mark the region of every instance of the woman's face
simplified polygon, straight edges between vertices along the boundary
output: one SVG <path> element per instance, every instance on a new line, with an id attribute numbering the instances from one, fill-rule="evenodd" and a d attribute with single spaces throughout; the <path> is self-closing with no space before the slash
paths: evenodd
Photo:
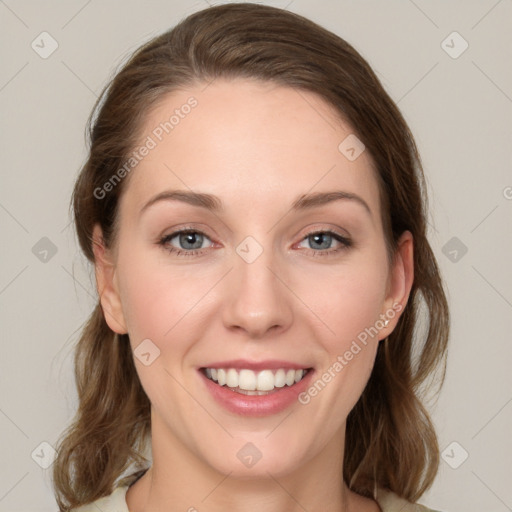
<path id="1" fill-rule="evenodd" d="M 120 203 L 120 231 L 115 254 L 96 248 L 98 285 L 108 323 L 114 331 L 129 334 L 139 378 L 152 404 L 153 461 L 179 455 L 233 476 L 282 475 L 307 464 L 316 464 L 343 453 L 345 421 L 369 379 L 379 341 L 392 331 L 407 300 L 412 282 L 412 239 L 406 232 L 392 269 L 387 262 L 377 183 L 369 154 L 323 100 L 311 93 L 251 80 L 218 81 L 170 94 L 146 118 L 136 161 Z M 274 389 L 272 393 L 252 396 L 228 389 L 227 385 L 250 388 L 259 383 L 259 389 Z M 222 387 L 206 377 L 204 368 L 214 368 L 220 381 L 226 369 L 228 383 Z M 309 369 L 302 380 L 290 386 L 301 374 L 295 369 Z M 100 262 L 110 259 L 114 272 Z"/>

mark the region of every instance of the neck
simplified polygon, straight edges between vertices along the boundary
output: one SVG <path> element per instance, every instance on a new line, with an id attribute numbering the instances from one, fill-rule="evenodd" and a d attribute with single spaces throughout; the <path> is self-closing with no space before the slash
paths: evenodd
<path id="1" fill-rule="evenodd" d="M 211 512 L 237 511 L 250 512 L 281 512 L 285 510 L 291 512 L 331 512 L 376 511 L 380 510 L 375 502 L 351 492 L 343 481 L 343 461 L 344 431 L 333 437 L 320 452 L 291 471 L 281 474 L 273 473 L 271 469 L 253 466 L 254 472 L 244 476 L 231 471 L 225 473 L 218 471 L 186 447 L 157 420 L 152 423 L 152 441 L 153 465 L 127 492 L 126 501 L 130 512 L 198 512 L 204 510 Z"/>

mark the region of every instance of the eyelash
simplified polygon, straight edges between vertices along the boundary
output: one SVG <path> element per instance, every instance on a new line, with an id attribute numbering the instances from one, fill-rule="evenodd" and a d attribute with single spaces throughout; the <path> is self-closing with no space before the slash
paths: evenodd
<path id="1" fill-rule="evenodd" d="M 186 250 L 178 249 L 167 244 L 172 239 L 181 234 L 193 233 L 202 235 L 209 239 L 209 238 L 206 234 L 196 229 L 186 228 L 188 229 L 179 230 L 164 236 L 159 240 L 158 245 L 161 245 L 164 250 L 169 253 L 181 257 L 187 257 L 201 254 L 204 249 Z M 301 242 L 312 236 L 320 234 L 326 234 L 331 236 L 342 245 L 336 249 L 321 250 L 307 249 L 307 250 L 312 251 L 312 256 L 333 256 L 342 251 L 352 247 L 353 243 L 350 239 L 330 230 L 319 230 L 308 233 L 303 239 L 302 237 Z"/>

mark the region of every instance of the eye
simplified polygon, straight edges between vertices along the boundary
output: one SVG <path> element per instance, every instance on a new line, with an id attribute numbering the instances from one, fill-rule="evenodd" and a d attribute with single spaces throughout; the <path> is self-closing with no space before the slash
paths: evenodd
<path id="1" fill-rule="evenodd" d="M 181 255 L 190 256 L 201 253 L 201 250 L 207 248 L 203 244 L 207 241 L 211 241 L 205 234 L 199 231 L 190 229 L 176 231 L 165 236 L 159 242 L 168 252 L 173 253 L 179 256 Z"/>
<path id="2" fill-rule="evenodd" d="M 213 244 L 209 237 L 202 232 L 194 229 L 182 229 L 169 234 L 161 238 L 158 243 L 169 253 L 175 254 L 177 256 L 194 256 L 202 253 L 204 249 L 210 248 Z M 300 242 L 298 246 L 309 250 L 313 256 L 326 256 L 333 255 L 347 249 L 353 245 L 351 240 L 333 231 L 326 230 L 324 231 L 316 231 L 309 234 Z M 308 244 L 305 248 L 303 244 Z M 209 243 L 210 241 L 210 245 L 204 245 Z"/>
<path id="3" fill-rule="evenodd" d="M 309 249 L 313 250 L 313 255 L 331 255 L 352 246 L 352 241 L 349 239 L 333 231 L 317 231 L 309 234 L 303 239 L 299 245 L 299 247 L 304 247 L 304 243 L 308 244 Z"/>

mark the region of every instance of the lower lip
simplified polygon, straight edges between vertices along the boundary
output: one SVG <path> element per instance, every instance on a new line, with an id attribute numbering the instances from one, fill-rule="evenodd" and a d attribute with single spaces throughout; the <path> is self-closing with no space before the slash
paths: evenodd
<path id="1" fill-rule="evenodd" d="M 302 380 L 291 386 L 284 386 L 267 395 L 245 395 L 232 390 L 225 386 L 221 386 L 205 376 L 201 370 L 198 371 L 204 382 L 207 389 L 216 401 L 226 409 L 231 412 L 242 416 L 259 417 L 279 413 L 298 401 L 298 395 L 307 389 L 311 381 L 314 372 L 311 368 Z"/>

